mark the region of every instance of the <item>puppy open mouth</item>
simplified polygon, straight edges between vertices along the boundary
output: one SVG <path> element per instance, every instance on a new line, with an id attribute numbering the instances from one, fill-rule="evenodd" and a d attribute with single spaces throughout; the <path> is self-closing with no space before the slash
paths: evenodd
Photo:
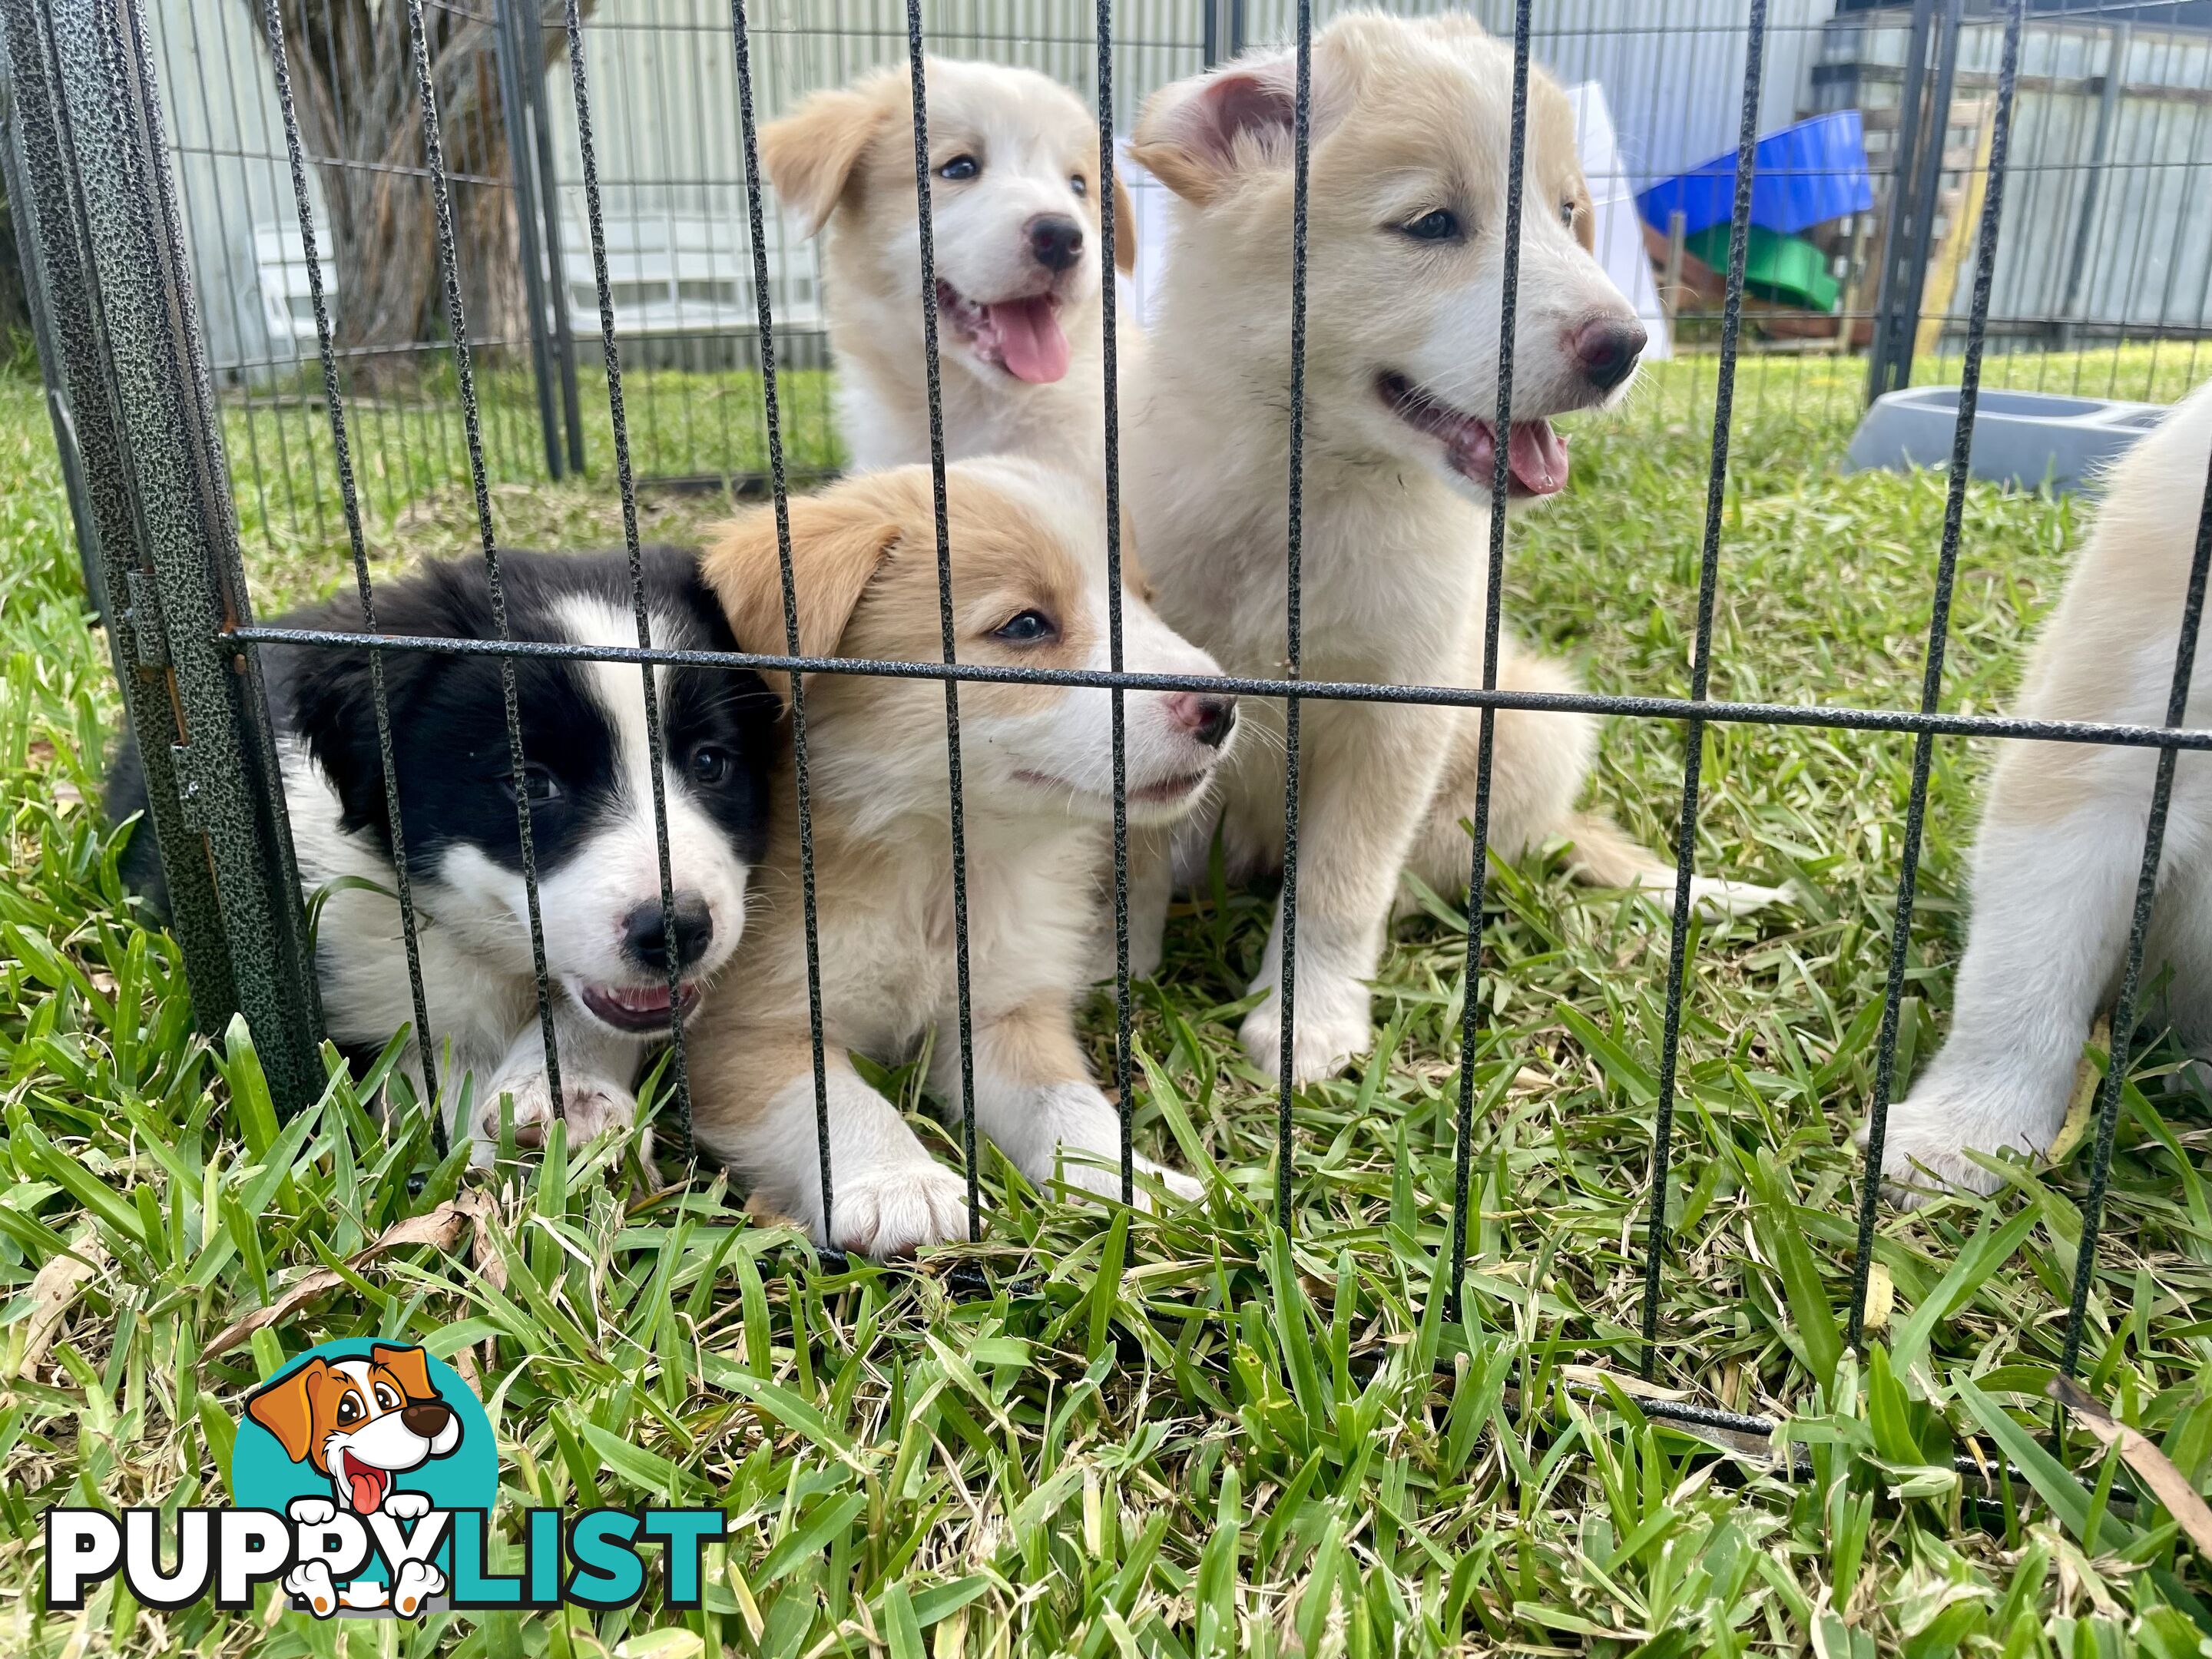
<path id="1" fill-rule="evenodd" d="M 363 1515 L 375 1513 L 392 1483 L 390 1472 L 367 1463 L 347 1449 L 341 1449 L 339 1477 L 346 1488 L 354 1510 Z"/>
<path id="2" fill-rule="evenodd" d="M 665 1030 L 672 1023 L 672 1003 L 665 983 L 647 988 L 582 985 L 576 988 L 577 997 L 593 1015 L 610 1025 L 623 1030 L 647 1032 Z M 695 981 L 682 985 L 678 1005 L 687 1016 L 699 1001 L 699 985 Z"/>
<path id="3" fill-rule="evenodd" d="M 1444 444 L 1447 461 L 1453 470 L 1486 490 L 1492 485 L 1496 453 L 1495 422 L 1452 407 L 1399 374 L 1387 372 L 1376 377 L 1377 395 L 1403 422 Z M 1568 441 L 1545 419 L 1512 422 L 1508 449 L 1509 494 L 1520 497 L 1540 497 L 1557 493 L 1567 482 L 1569 469 Z"/>
<path id="4" fill-rule="evenodd" d="M 1030 384 L 1058 382 L 1067 373 L 1072 349 L 1058 319 L 1060 302 L 1057 295 L 1044 294 L 983 304 L 969 300 L 941 278 L 936 284 L 939 318 L 979 359 Z"/>

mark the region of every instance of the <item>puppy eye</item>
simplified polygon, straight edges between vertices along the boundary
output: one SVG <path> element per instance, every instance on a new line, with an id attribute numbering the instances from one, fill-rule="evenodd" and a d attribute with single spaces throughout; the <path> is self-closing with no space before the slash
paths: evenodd
<path id="1" fill-rule="evenodd" d="M 1460 235 L 1462 228 L 1459 217 L 1449 210 L 1437 209 L 1400 227 L 1404 234 L 1416 240 L 1426 241 L 1440 241 L 1455 239 Z"/>
<path id="2" fill-rule="evenodd" d="M 375 1389 L 377 1403 L 381 1409 L 387 1411 L 398 1409 L 402 1402 L 399 1395 L 387 1385 L 379 1383 Z"/>
<path id="3" fill-rule="evenodd" d="M 947 181 L 958 182 L 971 180 L 980 175 L 981 165 L 976 157 L 965 154 L 954 156 L 937 168 L 937 176 Z"/>
<path id="4" fill-rule="evenodd" d="M 1561 204 L 1561 216 L 1563 223 L 1567 229 L 1573 230 L 1578 216 L 1577 204 L 1571 199 Z"/>
<path id="5" fill-rule="evenodd" d="M 689 763 L 689 772 L 694 781 L 705 787 L 718 787 L 726 782 L 736 771 L 736 757 L 728 749 L 711 744 L 702 744 L 692 751 Z"/>
<path id="6" fill-rule="evenodd" d="M 1069 182 L 1072 191 L 1078 196 L 1087 195 L 1088 186 L 1087 180 L 1084 175 L 1078 173 L 1070 175 Z"/>
<path id="7" fill-rule="evenodd" d="M 532 808 L 548 805 L 561 799 L 563 793 L 561 784 L 550 769 L 542 765 L 533 763 L 526 766 L 520 781 L 511 775 L 503 781 L 503 787 L 511 798 L 519 796 L 526 799 Z"/>
<path id="8" fill-rule="evenodd" d="M 353 1394 L 348 1393 L 341 1398 L 335 1413 L 335 1419 L 341 1425 L 350 1424 L 360 1419 L 363 1414 L 360 1401 Z"/>
<path id="9" fill-rule="evenodd" d="M 1057 629 L 1050 618 L 1037 610 L 1028 610 L 1018 614 L 993 632 L 994 638 L 1016 644 L 1030 644 L 1042 642 L 1057 636 Z"/>

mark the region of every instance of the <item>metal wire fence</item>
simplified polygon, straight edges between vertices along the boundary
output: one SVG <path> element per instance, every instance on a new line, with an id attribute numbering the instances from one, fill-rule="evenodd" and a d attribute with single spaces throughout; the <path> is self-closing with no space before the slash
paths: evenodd
<path id="1" fill-rule="evenodd" d="M 738 0 L 712 40 L 728 51 L 741 178 L 764 491 L 774 504 L 786 648 L 779 653 L 672 650 L 653 639 L 641 562 L 636 374 L 603 174 L 608 60 L 579 0 L 550 21 L 567 93 L 637 642 L 620 648 L 514 640 L 507 629 L 492 494 L 500 476 L 497 334 L 489 357 L 471 329 L 465 191 L 506 187 L 457 173 L 451 86 L 441 78 L 434 0 L 404 10 L 439 304 L 476 540 L 490 584 L 497 637 L 479 641 L 378 633 L 362 462 L 373 437 L 331 301 L 292 17 L 267 0 L 258 15 L 317 366 L 318 465 L 329 465 L 368 639 L 360 633 L 254 623 L 224 463 L 224 401 L 208 374 L 173 167 L 184 150 L 164 136 L 147 9 L 133 0 L 99 12 L 0 0 L 44 301 L 54 319 L 66 448 L 82 459 L 86 532 L 117 625 L 179 933 L 204 1019 L 241 1008 L 283 1094 L 310 1098 L 320 1085 L 310 953 L 257 665 L 270 647 L 361 653 L 366 643 L 417 1031 L 435 1033 L 417 958 L 383 664 L 402 653 L 489 656 L 500 665 L 507 744 L 519 775 L 526 761 L 516 665 L 527 658 L 633 664 L 640 669 L 653 771 L 660 906 L 674 933 L 657 666 L 790 672 L 814 1087 L 824 1216 L 837 1176 L 830 1152 L 805 674 L 889 676 L 942 684 L 951 813 L 959 1097 L 972 1237 L 982 1228 L 975 1133 L 961 740 L 961 688 L 983 683 L 1105 690 L 1113 702 L 1115 1077 L 1122 1106 L 1121 1198 L 1132 1198 L 1133 1101 L 1124 693 L 1183 690 L 1279 699 L 1285 709 L 1281 1051 L 1277 1093 L 1276 1221 L 1293 1226 L 1301 708 L 1316 701 L 1479 710 L 1481 726 L 1462 1005 L 1449 1260 L 1441 1289 L 1455 1307 L 1468 1253 L 1478 1054 L 1483 1052 L 1491 758 L 1500 711 L 1561 710 L 1677 725 L 1682 781 L 1644 1235 L 1642 1363 L 1657 1359 L 1707 726 L 1768 725 L 1912 735 L 1915 742 L 1871 1104 L 1868 1170 L 1879 1170 L 1905 992 L 1908 945 L 1938 738 L 2030 738 L 2159 752 L 2063 1342 L 2069 1370 L 2079 1356 L 2178 755 L 2212 749 L 2212 732 L 2183 729 L 2212 546 L 2209 479 L 2162 727 L 2053 722 L 1944 711 L 1944 659 L 1968 490 L 1968 458 L 1992 348 L 2014 324 L 2087 328 L 2086 314 L 2000 317 L 2003 230 L 2034 175 L 2021 173 L 2027 0 L 1972 25 L 1956 0 L 1913 13 L 1930 59 L 1917 173 L 1939 182 L 1960 64 L 1988 64 L 1986 125 L 1966 167 L 1972 228 L 1964 305 L 1920 319 L 1940 343 L 1956 331 L 1959 395 L 1920 698 L 1912 708 L 1716 699 L 1708 695 L 1740 373 L 1754 311 L 1747 296 L 1759 144 L 1778 32 L 1758 0 L 1729 38 L 1741 46 L 1687 697 L 1546 694 L 1499 689 L 1500 599 L 1506 581 L 1506 447 L 1492 465 L 1482 684 L 1474 687 L 1339 683 L 1300 675 L 1310 0 L 1297 0 L 1285 668 L 1279 676 L 1211 678 L 1124 672 L 1113 295 L 1108 291 L 1104 526 L 1112 559 L 1109 667 L 1019 671 L 957 660 L 939 366 L 922 0 L 905 0 L 934 483 L 937 591 L 944 623 L 939 664 L 810 655 L 801 652 L 789 492 L 817 458 L 800 456 L 767 207 L 757 184 L 762 30 Z M 1531 63 L 1540 55 L 1536 0 L 1516 0 L 1501 30 L 1514 44 L 1497 430 L 1510 427 L 1522 180 Z M 1109 0 L 1084 42 L 1102 174 L 1118 166 L 1115 112 L 1127 107 L 1129 42 L 1116 43 Z M 516 801 L 545 1066 L 557 1096 L 560 1058 L 525 798 Z M 1865 1179 L 1849 1323 L 1861 1334 L 1878 1184 Z M 679 963 L 669 961 L 673 1091 L 679 1118 L 689 1112 Z M 1913 252 L 1935 240 L 1934 197 L 1923 193 L 1908 236 Z M 1207 42 L 1137 43 L 1181 67 Z M 1120 225 L 1101 191 L 1108 270 Z M 566 445 L 544 444 L 549 471 L 565 465 Z"/>

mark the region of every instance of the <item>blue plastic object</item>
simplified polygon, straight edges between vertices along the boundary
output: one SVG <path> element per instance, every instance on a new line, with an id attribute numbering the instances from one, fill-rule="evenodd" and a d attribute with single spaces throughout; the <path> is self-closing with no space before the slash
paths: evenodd
<path id="1" fill-rule="evenodd" d="M 1767 135 L 1757 141 L 1750 216 L 1753 223 L 1788 236 L 1841 216 L 1871 210 L 1874 201 L 1860 112 L 1856 108 L 1825 114 Z M 1727 222 L 1732 218 L 1735 156 L 1731 151 L 1685 173 L 1667 179 L 1644 191 L 1638 199 L 1644 220 L 1664 232 L 1674 210 L 1684 213 L 1686 235 Z"/>

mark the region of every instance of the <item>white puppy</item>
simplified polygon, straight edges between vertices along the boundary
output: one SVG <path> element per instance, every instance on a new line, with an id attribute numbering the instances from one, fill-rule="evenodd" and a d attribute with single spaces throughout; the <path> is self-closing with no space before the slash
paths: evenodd
<path id="1" fill-rule="evenodd" d="M 741 991 L 708 1004 L 690 1036 L 695 1133 L 749 1181 L 756 1208 L 798 1218 L 818 1241 L 884 1256 L 966 1233 L 964 1187 L 850 1064 L 855 1050 L 884 1063 L 908 1059 L 934 1027 L 933 1081 L 942 1097 L 960 1099 L 945 697 L 933 681 L 837 673 L 805 682 L 833 1209 L 823 1215 L 794 790 L 781 776 L 752 916 L 731 972 Z M 1110 697 L 1101 690 L 988 682 L 962 686 L 960 705 L 976 1126 L 1029 1179 L 1118 1194 L 1120 1118 L 1093 1079 L 1072 1017 L 1095 921 L 1095 875 L 1103 860 L 1111 810 Z M 1108 665 L 1107 562 L 1103 527 L 1070 479 L 1033 463 L 1005 458 L 957 465 L 946 474 L 953 611 L 962 663 L 1038 669 L 1099 670 Z M 912 466 L 862 477 L 789 506 L 800 652 L 905 662 L 942 660 L 934 520 L 929 470 Z M 1235 737 L 1237 703 L 1226 696 L 1133 690 L 1126 694 L 1127 812 L 1133 824 L 1170 823 L 1198 802 Z M 703 562 L 745 649 L 780 653 L 787 644 L 774 514 L 763 509 L 735 522 Z M 1160 623 L 1134 591 L 1123 593 L 1126 662 L 1136 672 L 1212 676 L 1218 665 Z M 1188 1196 L 1195 1185 L 1139 1158 L 1136 1170 Z"/>
<path id="2" fill-rule="evenodd" d="M 1307 678 L 1480 684 L 1510 122 L 1511 52 L 1463 16 L 1409 21 L 1355 12 L 1313 40 L 1304 444 L 1302 672 Z M 1179 228 L 1126 432 L 1131 513 L 1164 618 L 1238 674 L 1277 675 L 1285 667 L 1294 60 L 1279 52 L 1252 56 L 1155 94 L 1136 131 L 1133 155 L 1182 200 Z M 1382 704 L 1306 702 L 1303 714 L 1296 1076 L 1312 1080 L 1370 1047 L 1370 979 L 1407 866 L 1438 891 L 1463 890 L 1469 872 L 1479 715 Z M 1547 417 L 1613 402 L 1632 378 L 1645 333 L 1592 255 L 1593 215 L 1565 96 L 1540 72 L 1529 83 L 1509 469 L 1516 500 L 1545 496 L 1566 483 L 1568 447 Z M 1497 718 L 1489 845 L 1509 858 L 1563 835 L 1575 842 L 1578 875 L 1601 885 L 1672 887 L 1673 874 L 1604 819 L 1573 810 L 1597 740 L 1596 722 L 1582 715 L 1504 712 Z M 1283 744 L 1246 743 L 1224 783 L 1226 848 L 1248 872 L 1279 864 L 1283 834 Z M 1571 690 L 1568 672 L 1503 640 L 1498 683 L 1520 692 Z M 1273 1066 L 1279 1041 L 1280 1000 L 1272 996 L 1247 1015 L 1242 1036 L 1255 1062 Z M 1280 915 L 1253 989 L 1273 992 L 1280 976 Z M 1706 883 L 1704 896 L 1754 904 L 1772 895 Z M 1252 702 L 1250 716 L 1282 732 L 1280 705 Z M 1165 896 L 1156 871 L 1144 884 L 1155 913 Z"/>
<path id="3" fill-rule="evenodd" d="M 1066 459 L 1095 475 L 1103 447 L 1097 125 L 1079 100 L 1032 70 L 931 58 L 926 65 L 933 234 L 946 459 L 1009 453 Z M 838 368 L 836 398 L 842 434 L 856 471 L 927 461 L 930 457 L 910 77 L 902 65 L 811 96 L 761 132 L 761 153 L 771 183 L 811 234 L 824 231 L 823 299 Z M 1133 216 L 1116 180 L 1116 262 L 1126 271 L 1134 264 Z"/>
<path id="4" fill-rule="evenodd" d="M 2114 994 L 2129 935 L 2158 757 L 2153 750 L 2002 740 L 1972 863 L 1973 913 L 1968 944 L 1957 973 L 1951 1036 L 1888 1120 L 1882 1175 L 1900 1197 L 1941 1184 L 1990 1192 L 1999 1182 L 1967 1152 L 2041 1152 L 2062 1127 L 2083 1044 L 2097 1009 Z M 2027 720 L 2165 724 L 2183 603 L 2212 465 L 2212 385 L 2196 392 L 2112 470 L 2094 531 L 2037 647 L 2015 713 Z M 2201 753 L 2179 757 L 2144 968 L 2145 988 L 2166 984 L 2162 1015 L 2197 1054 L 2212 1054 L 2212 766 Z M 2199 653 L 2184 724 L 2212 725 L 2212 694 Z"/>

